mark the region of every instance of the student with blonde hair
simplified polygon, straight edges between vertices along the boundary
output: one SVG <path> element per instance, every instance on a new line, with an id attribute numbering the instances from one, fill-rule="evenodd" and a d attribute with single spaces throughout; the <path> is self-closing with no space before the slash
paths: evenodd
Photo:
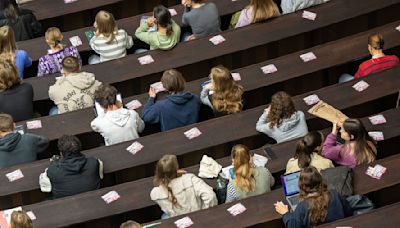
<path id="1" fill-rule="evenodd" d="M 29 57 L 27 52 L 23 50 L 17 50 L 14 32 L 9 26 L 2 26 L 4 27 L 0 27 L 0 58 L 2 59 L 6 59 L 12 61 L 16 66 L 18 70 L 18 74 L 20 78 L 23 78 L 24 72 L 24 68 L 28 67 L 32 65 L 32 59 L 30 58 Z"/>
<path id="2" fill-rule="evenodd" d="M 176 216 L 212 207 L 218 204 L 216 196 L 212 188 L 195 175 L 179 169 L 179 166 L 176 155 L 165 155 L 157 162 L 155 171 L 154 186 L 150 194 L 151 199 L 156 202 L 164 213 L 163 218 Z"/>
<path id="3" fill-rule="evenodd" d="M 129 220 L 125 222 L 120 225 L 120 228 L 141 228 L 141 225 L 138 223 L 134 221 L 130 220 Z"/>
<path id="4" fill-rule="evenodd" d="M 44 75 L 56 73 L 61 72 L 62 68 L 61 62 L 65 57 L 69 56 L 73 56 L 78 58 L 81 63 L 80 55 L 76 47 L 72 46 L 68 47 L 62 43 L 63 37 L 62 33 L 57 27 L 52 27 L 46 30 L 45 36 L 46 42 L 50 48 L 47 54 L 39 59 L 38 70 L 37 76 L 39 77 Z"/>
<path id="5" fill-rule="evenodd" d="M 243 27 L 253 23 L 261 22 L 271 18 L 280 16 L 279 8 L 273 0 L 251 0 L 250 4 L 245 8 L 241 11 L 238 21 L 236 24 L 235 28 Z"/>
<path id="6" fill-rule="evenodd" d="M 271 187 L 273 186 L 275 181 L 273 177 L 267 168 L 263 167 L 254 167 L 250 151 L 246 146 L 240 144 L 233 146 L 231 154 L 233 165 L 233 171 L 229 177 L 230 182 L 227 187 L 227 195 L 226 202 L 230 202 L 237 199 L 243 199 L 248 197 L 262 194 L 271 191 Z"/>
<path id="7" fill-rule="evenodd" d="M 210 78 L 210 83 L 204 86 L 201 92 L 200 98 L 203 104 L 207 105 L 213 109 L 215 115 L 218 116 L 240 112 L 242 109 L 242 100 L 243 88 L 235 82 L 229 70 L 222 66 L 218 66 L 211 69 Z"/>
<path id="8" fill-rule="evenodd" d="M 32 220 L 30 218 L 25 211 L 14 211 L 11 213 L 10 224 L 10 228 L 33 228 Z"/>
<path id="9" fill-rule="evenodd" d="M 121 58 L 126 56 L 126 49 L 133 47 L 133 42 L 132 37 L 128 35 L 126 31 L 122 29 L 118 29 L 114 16 L 110 13 L 102 10 L 103 11 L 98 12 L 96 16 L 94 26 L 96 30 L 94 37 L 90 41 L 90 46 L 100 57 L 96 55 L 92 55 L 89 59 L 89 64 L 94 64 L 107 61 Z"/>

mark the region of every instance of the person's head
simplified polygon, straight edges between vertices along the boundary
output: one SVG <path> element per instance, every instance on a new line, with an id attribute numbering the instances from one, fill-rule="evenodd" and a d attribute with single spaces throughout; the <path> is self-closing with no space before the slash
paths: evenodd
<path id="1" fill-rule="evenodd" d="M 296 112 L 293 101 L 288 93 L 281 91 L 276 93 L 272 96 L 269 113 L 268 115 L 269 123 L 270 128 L 273 128 L 275 126 L 279 127 L 284 119 L 288 119 L 289 118 Z"/>
<path id="2" fill-rule="evenodd" d="M 18 75 L 18 71 L 16 66 L 15 65 L 11 60 L 7 59 L 1 59 L 0 57 L 0 91 L 4 91 L 10 88 L 15 85 L 16 85 L 20 83 L 20 79 Z"/>
<path id="3" fill-rule="evenodd" d="M 120 225 L 120 228 L 141 228 L 141 225 L 138 223 L 134 221 L 130 220 L 129 220 L 125 222 Z"/>
<path id="4" fill-rule="evenodd" d="M 166 29 L 167 31 L 167 35 L 170 35 L 172 32 L 172 22 L 171 15 L 169 11 L 165 6 L 161 5 L 158 5 L 154 7 L 153 14 L 155 19 L 158 26 Z"/>
<path id="5" fill-rule="evenodd" d="M 3 59 L 9 59 L 13 61 L 14 61 L 16 49 L 16 45 L 14 32 L 12 28 L 8 26 L 4 26 L 0 28 L 0 57 Z"/>
<path id="6" fill-rule="evenodd" d="M 80 62 L 78 58 L 73 56 L 68 56 L 64 58 L 61 63 L 62 67 L 62 68 L 64 75 L 67 75 L 71 73 L 78 73 L 80 70 Z"/>
<path id="7" fill-rule="evenodd" d="M 154 184 L 156 186 L 161 186 L 167 189 L 169 193 L 171 196 L 171 202 L 175 205 L 177 204 L 177 200 L 174 195 L 173 196 L 172 190 L 169 186 L 169 183 L 174 179 L 178 177 L 178 172 L 179 166 L 177 158 L 175 155 L 167 155 L 169 154 L 165 155 L 157 162 L 155 171 Z"/>
<path id="8" fill-rule="evenodd" d="M 244 145 L 240 144 L 236 145 L 232 148 L 231 155 L 233 163 L 235 179 L 234 182 L 234 186 L 239 188 L 246 192 L 250 192 L 254 191 L 255 186 L 254 169 L 249 149 Z"/>
<path id="9" fill-rule="evenodd" d="M 58 143 L 57 143 L 59 151 L 63 157 L 68 157 L 69 155 L 78 154 L 81 152 L 81 143 L 79 139 L 75 136 L 73 135 L 64 135 L 60 138 L 58 139 Z"/>
<path id="10" fill-rule="evenodd" d="M 45 37 L 46 41 L 50 48 L 55 49 L 62 49 L 66 46 L 63 44 L 62 45 L 63 36 L 60 30 L 56 27 L 52 27 L 48 28 L 45 34 Z"/>
<path id="11" fill-rule="evenodd" d="M 212 82 L 214 86 L 214 90 L 213 97 L 212 101 L 214 109 L 220 112 L 235 113 L 241 111 L 242 107 L 242 95 L 243 91 L 241 86 L 236 83 L 233 78 L 230 71 L 224 66 L 218 66 L 211 69 L 210 77 Z"/>
<path id="12" fill-rule="evenodd" d="M 14 124 L 12 116 L 8 114 L 2 113 L 0 115 L 0 136 L 3 136 L 13 131 L 14 129 Z"/>
<path id="13" fill-rule="evenodd" d="M 18 16 L 17 6 L 16 8 L 13 4 L 9 4 L 4 10 L 4 16 L 8 19 L 12 21 L 13 21 L 17 20 L 19 15 Z"/>
<path id="14" fill-rule="evenodd" d="M 374 34 L 370 36 L 369 35 L 368 42 L 368 48 L 369 52 L 373 55 L 375 54 L 382 53 L 384 46 L 384 40 L 381 34 Z"/>
<path id="15" fill-rule="evenodd" d="M 323 136 L 320 132 L 316 131 L 311 131 L 313 132 L 310 132 L 300 140 L 297 142 L 295 155 L 294 158 L 298 159 L 298 164 L 301 169 L 303 169 L 309 166 L 311 162 L 311 156 L 314 152 L 318 153 L 322 146 L 323 140 Z"/>
<path id="16" fill-rule="evenodd" d="M 328 212 L 329 194 L 326 184 L 321 175 L 315 167 L 311 166 L 304 168 L 301 172 L 299 179 L 300 198 L 307 201 L 309 206 L 309 216 L 310 222 L 313 227 L 323 222 L 326 217 Z"/>
<path id="17" fill-rule="evenodd" d="M 18 5 L 15 0 L 3 0 L 1 1 L 0 2 L 0 10 L 4 10 L 11 4 L 16 8 L 18 8 Z"/>
<path id="18" fill-rule="evenodd" d="M 95 23 L 94 27 L 96 28 L 99 34 L 102 34 L 110 39 L 107 42 L 107 44 L 111 44 L 115 39 L 115 32 L 118 30 L 116 22 L 114 18 L 113 14 L 110 13 L 106 11 L 103 10 L 98 12 L 95 19 Z"/>
<path id="19" fill-rule="evenodd" d="M 250 6 L 252 7 L 254 13 L 253 16 L 253 23 L 260 22 L 270 18 L 275 17 L 280 15 L 278 6 L 276 4 L 273 0 L 251 0 Z"/>
<path id="20" fill-rule="evenodd" d="M 185 80 L 181 73 L 175 69 L 165 70 L 164 72 L 161 79 L 161 82 L 164 88 L 169 92 L 174 94 L 177 93 L 184 91 L 185 87 Z"/>
<path id="21" fill-rule="evenodd" d="M 102 107 L 105 109 L 111 108 L 113 106 L 117 104 L 117 99 L 116 97 L 118 92 L 116 88 L 113 86 L 106 84 L 102 84 L 95 92 L 94 97 L 95 101 Z"/>
<path id="22" fill-rule="evenodd" d="M 374 140 L 369 136 L 363 124 L 360 120 L 356 119 L 349 119 L 351 118 L 345 120 L 342 126 L 340 131 L 342 140 L 343 139 L 348 143 L 354 143 L 354 153 L 357 161 L 357 165 L 362 164 L 370 163 L 376 160 L 376 149 Z"/>
<path id="23" fill-rule="evenodd" d="M 33 226 L 32 221 L 25 211 L 14 211 L 11 213 L 10 224 L 10 228 L 32 228 Z"/>

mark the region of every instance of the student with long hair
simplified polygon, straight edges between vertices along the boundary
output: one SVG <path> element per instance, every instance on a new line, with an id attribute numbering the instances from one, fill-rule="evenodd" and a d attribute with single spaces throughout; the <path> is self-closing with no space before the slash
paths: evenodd
<path id="1" fill-rule="evenodd" d="M 153 13 L 153 17 L 149 17 L 146 22 L 141 24 L 137 29 L 135 33 L 135 36 L 142 41 L 150 45 L 150 50 L 159 49 L 163 50 L 167 50 L 171 49 L 178 43 L 180 39 L 181 29 L 175 22 L 175 21 L 171 19 L 171 15 L 168 9 L 162 5 L 157 5 L 159 6 L 154 7 Z M 157 26 L 157 31 L 150 31 L 149 29 L 155 25 Z"/>
<path id="2" fill-rule="evenodd" d="M 335 163 L 353 168 L 357 165 L 368 164 L 375 161 L 377 152 L 375 145 L 375 141 L 369 136 L 364 126 L 360 120 L 356 119 L 346 119 L 342 125 L 340 131 L 340 135 L 343 140 L 345 140 L 345 144 L 341 145 L 336 143 L 336 137 L 338 130 L 338 123 L 334 123 L 332 128 L 332 132 L 328 135 L 324 143 L 322 151 L 323 156 L 330 159 L 334 161 Z"/>
<path id="3" fill-rule="evenodd" d="M 271 188 L 274 184 L 274 179 L 269 170 L 264 167 L 254 167 L 254 165 L 250 154 L 250 150 L 244 145 L 238 144 L 233 147 L 231 153 L 233 164 L 233 176 L 229 176 L 230 182 L 227 187 L 227 195 L 226 202 L 230 202 L 237 199 L 243 199 L 248 197 L 262 194 L 271 191 Z"/>
<path id="4" fill-rule="evenodd" d="M 291 13 L 296 11 L 310 7 L 316 5 L 328 2 L 330 0 L 281 0 L 281 6 L 283 14 Z"/>
<path id="5" fill-rule="evenodd" d="M 264 112 L 259 119 L 256 125 L 256 129 L 260 132 L 265 134 L 277 141 L 278 143 L 291 140 L 296 138 L 305 136 L 308 132 L 308 128 L 306 122 L 304 114 L 302 111 L 296 111 L 292 100 L 289 94 L 285 92 L 281 91 L 276 93 L 272 97 L 271 104 Z"/>
<path id="6" fill-rule="evenodd" d="M 320 153 L 322 149 L 323 138 L 324 138 L 322 133 L 317 131 L 310 132 L 300 140 L 297 143 L 296 147 L 296 151 L 294 157 L 289 160 L 286 167 L 286 174 L 296 172 L 307 167 L 311 166 L 315 167 L 319 171 L 325 169 L 334 167 L 332 161 L 321 156 Z"/>
<path id="7" fill-rule="evenodd" d="M 156 202 L 160 206 L 162 211 L 166 214 L 166 217 L 172 217 L 203 209 L 206 209 L 214 206 L 218 204 L 216 196 L 212 188 L 194 174 L 191 174 L 179 169 L 179 164 L 175 155 L 164 155 L 157 163 L 156 165 L 154 181 L 154 187 L 150 194 L 151 199 Z"/>
<path id="8" fill-rule="evenodd" d="M 69 56 L 73 56 L 78 58 L 81 63 L 80 55 L 76 47 L 72 46 L 68 47 L 62 43 L 63 37 L 62 33 L 57 27 L 52 27 L 46 30 L 45 36 L 46 42 L 50 48 L 47 54 L 43 56 L 39 59 L 38 70 L 37 76 L 39 77 L 44 75 L 56 73 L 61 72 L 62 68 L 61 62 L 65 57 Z"/>
<path id="9" fill-rule="evenodd" d="M 218 116 L 240 112 L 242 109 L 242 97 L 243 91 L 242 87 L 235 82 L 229 70 L 222 66 L 218 66 L 211 69 L 210 77 L 211 81 L 207 85 L 203 86 L 200 97 L 202 103 L 212 108 L 216 116 Z"/>
<path id="10" fill-rule="evenodd" d="M 90 64 L 94 64 L 107 61 L 121 58 L 126 56 L 126 49 L 133 47 L 133 41 L 132 37 L 128 35 L 126 31 L 122 29 L 118 29 L 114 16 L 110 13 L 102 10 L 97 13 L 95 20 L 94 26 L 96 31 L 93 37 L 90 41 L 90 45 L 93 50 L 101 56 L 94 55 L 90 56 L 89 61 Z"/>
<path id="11" fill-rule="evenodd" d="M 9 60 L 15 64 L 18 70 L 18 74 L 20 78 L 23 78 L 24 72 L 24 68 L 28 67 L 32 65 L 32 59 L 30 58 L 29 57 L 27 52 L 23 50 L 17 50 L 14 32 L 9 26 L 2 26 L 4 27 L 0 27 L 0 58 L 5 60 Z"/>
<path id="12" fill-rule="evenodd" d="M 271 18 L 280 16 L 279 8 L 273 0 L 251 0 L 250 4 L 244 8 L 241 12 L 237 23 L 236 24 L 235 28 L 243 27 L 253 23 L 261 22 Z"/>
<path id="13" fill-rule="evenodd" d="M 10 222 L 10 228 L 33 228 L 33 226 L 32 221 L 25 211 L 14 211 L 11 213 Z"/>
<path id="14" fill-rule="evenodd" d="M 294 212 L 289 212 L 289 208 L 281 202 L 276 202 L 275 207 L 276 211 L 283 216 L 282 218 L 286 228 L 297 228 L 302 227 L 307 228 L 315 227 L 321 224 L 335 221 L 346 217 L 352 215 L 352 211 L 349 205 L 345 199 L 341 197 L 339 193 L 334 190 L 328 191 L 327 186 L 321 175 L 315 167 L 309 166 L 301 171 L 299 179 L 300 198 L 301 202 L 297 206 Z"/>

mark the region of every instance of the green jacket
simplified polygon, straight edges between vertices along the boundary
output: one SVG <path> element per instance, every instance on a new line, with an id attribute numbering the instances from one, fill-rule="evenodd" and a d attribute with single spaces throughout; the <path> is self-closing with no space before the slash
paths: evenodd
<path id="1" fill-rule="evenodd" d="M 172 19 L 172 31 L 171 35 L 167 36 L 168 35 L 162 35 L 157 32 L 150 32 L 148 31 L 149 27 L 148 27 L 147 23 L 142 23 L 137 29 L 135 33 L 135 36 L 142 41 L 150 45 L 150 50 L 158 49 L 167 50 L 172 49 L 180 40 L 181 30 L 179 25 L 177 25 Z"/>

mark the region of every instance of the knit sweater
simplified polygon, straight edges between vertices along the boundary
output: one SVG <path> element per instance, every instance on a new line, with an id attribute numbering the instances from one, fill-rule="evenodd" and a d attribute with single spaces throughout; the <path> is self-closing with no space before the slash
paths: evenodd
<path id="1" fill-rule="evenodd" d="M 58 51 L 56 52 L 46 54 L 48 55 L 43 56 L 39 59 L 38 70 L 37 76 L 39 77 L 44 75 L 56 73 L 61 72 L 62 68 L 62 67 L 61 63 L 64 58 L 68 56 L 72 56 L 76 57 L 81 61 L 80 55 L 76 47 L 71 46 Z"/>
<path id="2" fill-rule="evenodd" d="M 351 154 L 351 150 L 350 146 L 345 144 L 343 145 L 338 145 L 336 141 L 336 135 L 330 133 L 326 138 L 323 146 L 322 153 L 323 156 L 332 160 L 338 164 L 350 167 L 350 168 L 354 168 L 356 166 L 357 162 L 354 154 Z"/>

